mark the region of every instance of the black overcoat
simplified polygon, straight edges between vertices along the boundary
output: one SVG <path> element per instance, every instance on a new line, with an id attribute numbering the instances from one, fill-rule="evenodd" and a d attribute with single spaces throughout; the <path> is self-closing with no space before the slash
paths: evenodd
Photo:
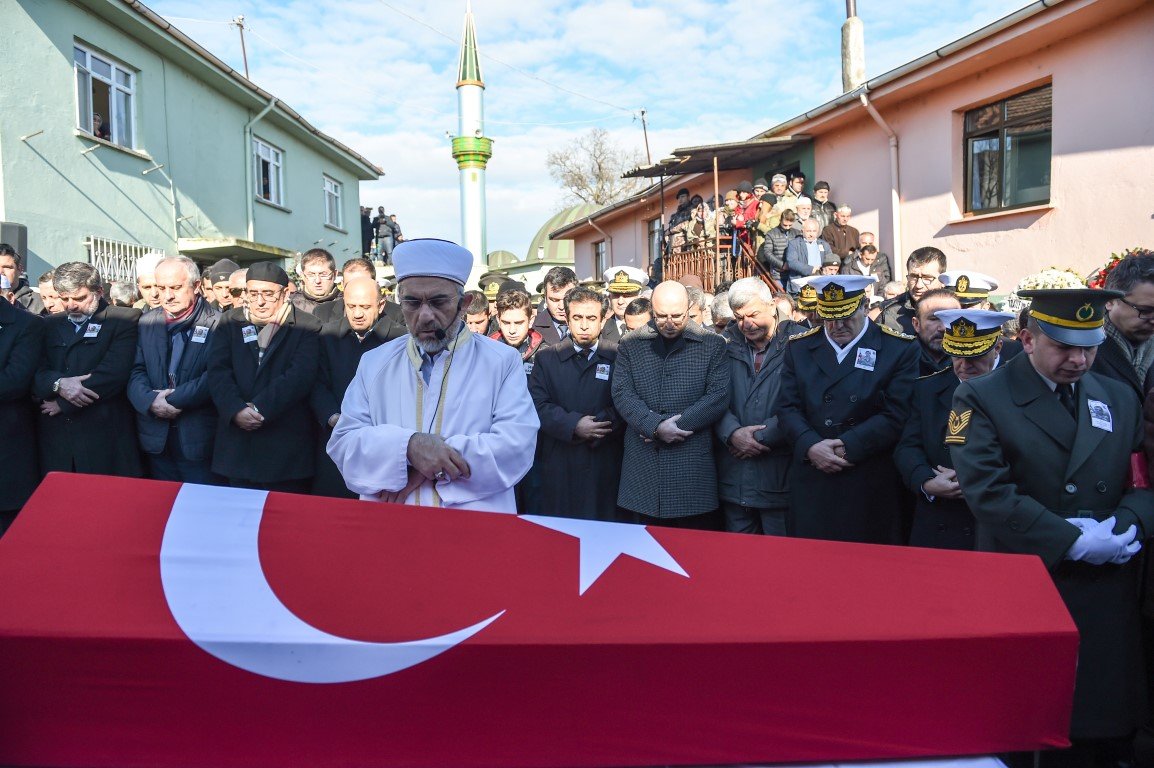
<path id="1" fill-rule="evenodd" d="M 809 538 L 895 544 L 901 540 L 902 489 L 893 460 L 893 451 L 907 417 L 914 379 L 918 368 L 918 346 L 913 337 L 887 330 L 867 320 L 868 326 L 859 342 L 840 364 L 821 326 L 791 339 L 787 347 L 776 414 L 793 447 L 793 464 L 790 482 L 790 512 L 786 523 L 791 535 Z M 808 449 L 822 440 L 838 438 L 845 442 L 845 459 L 855 466 L 830 475 L 817 469 L 807 460 Z M 874 352 L 872 362 L 867 355 L 859 367 L 859 355 Z"/>
<path id="2" fill-rule="evenodd" d="M 1139 635 L 1138 561 L 1097 566 L 1063 559 L 1080 532 L 1067 517 L 1117 518 L 1116 533 L 1136 523 L 1141 537 L 1154 534 L 1154 492 L 1129 488 L 1130 454 L 1142 448 L 1139 401 L 1125 384 L 1088 372 L 1076 383 L 1076 423 L 1035 370 L 1028 355 L 1021 354 L 989 374 L 962 383 L 955 392 L 952 409 L 958 428 L 951 454 L 966 499 L 978 522 L 978 549 L 1036 555 L 1045 563 L 1079 631 L 1080 641 L 1071 735 L 1075 739 L 1112 738 L 1129 735 L 1143 721 L 1145 680 Z M 1090 416 L 1090 400 L 1105 406 L 1110 415 L 1110 429 L 1095 427 Z"/>
<path id="3" fill-rule="evenodd" d="M 35 409 L 30 394 L 34 375 L 40 362 L 45 325 L 41 318 L 0 298 L 0 465 L 4 472 L 4 480 L 0 485 L 0 511 L 12 511 L 20 509 L 35 488 L 40 478 L 37 458 Z"/>
<path id="4" fill-rule="evenodd" d="M 140 312 L 135 309 L 109 306 L 102 298 L 93 316 L 78 332 L 65 313 L 45 317 L 44 352 L 35 378 L 33 395 L 43 400 L 56 399 L 62 412 L 55 416 L 38 415 L 38 436 L 42 472 L 68 471 L 136 477 L 142 475 L 133 411 L 126 395 L 126 389 L 136 350 Z M 99 399 L 80 409 L 53 393 L 53 383 L 61 378 L 90 374 L 83 386 L 99 394 Z"/>
<path id="5" fill-rule="evenodd" d="M 332 432 L 327 420 L 340 412 L 345 393 L 355 374 L 363 354 L 407 333 L 405 325 L 383 314 L 361 341 L 352 330 L 346 317 L 341 317 L 338 322 L 327 324 L 321 329 L 319 342 L 320 354 L 316 383 L 310 397 L 311 406 L 318 425 L 318 438 L 315 449 L 316 472 L 312 489 L 313 494 L 342 498 L 359 498 L 349 491 L 338 469 L 326 452 L 325 447 Z"/>
<path id="6" fill-rule="evenodd" d="M 212 471 L 225 477 L 256 483 L 270 483 L 311 478 L 314 474 L 316 429 L 309 400 L 317 377 L 320 323 L 310 315 L 293 307 L 258 364 L 258 341 L 245 342 L 245 328 L 256 329 L 246 318 L 242 309 L 229 310 L 221 319 L 210 344 L 209 387 L 219 415 L 213 454 Z M 246 431 L 237 427 L 232 418 L 249 404 L 253 403 L 266 421 L 258 430 Z"/>
<path id="7" fill-rule="evenodd" d="M 136 412 L 136 424 L 141 448 L 145 453 L 157 455 L 163 452 L 169 439 L 178 439 L 182 455 L 192 461 L 203 461 L 209 457 L 216 431 L 217 413 L 209 391 L 208 378 L 208 348 L 220 318 L 220 312 L 203 299 L 198 299 L 199 305 L 188 328 L 188 338 L 172 383 L 169 378 L 170 341 L 165 314 L 159 309 L 146 312 L 138 323 L 139 335 L 135 359 L 127 389 L 128 396 Z M 158 390 L 174 389 L 166 399 L 168 403 L 183 412 L 174 420 L 158 419 L 149 410 Z"/>
<path id="8" fill-rule="evenodd" d="M 934 467 L 954 468 L 949 446 L 945 442 L 948 419 L 954 392 L 959 382 L 951 367 L 915 381 L 910 413 L 894 453 L 894 460 L 904 485 L 914 494 L 915 507 L 909 543 L 914 546 L 967 550 L 974 550 L 976 522 L 964 499 L 935 498 L 931 501 L 921 489 L 921 485 L 935 476 Z"/>
<path id="9" fill-rule="evenodd" d="M 541 423 L 535 455 L 535 467 L 539 473 L 540 514 L 608 521 L 623 521 L 616 511 L 623 449 L 624 421 L 613 406 L 611 384 L 616 369 L 617 351 L 615 344 L 602 341 L 590 360 L 585 353 L 578 353 L 571 343 L 543 346 L 537 353 L 528 386 Z M 578 441 L 573 432 L 579 420 L 586 415 L 613 423 L 613 433 L 595 442 Z"/>

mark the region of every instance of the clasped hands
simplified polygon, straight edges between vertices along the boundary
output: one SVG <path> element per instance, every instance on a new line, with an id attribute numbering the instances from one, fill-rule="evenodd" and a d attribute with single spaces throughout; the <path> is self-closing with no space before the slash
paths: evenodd
<path id="1" fill-rule="evenodd" d="M 462 455 L 438 435 L 426 433 L 414 433 L 408 441 L 406 455 L 409 466 L 406 485 L 398 491 L 383 491 L 378 494 L 380 500 L 391 503 L 402 503 L 410 494 L 424 483 L 430 480 L 446 483 L 452 482 L 460 478 L 469 479 L 471 472 L 470 467 Z"/>
<path id="2" fill-rule="evenodd" d="M 807 450 L 807 457 L 813 466 L 825 473 L 833 474 L 854 466 L 851 462 L 845 459 L 845 444 L 839 439 L 825 439 L 814 444 Z"/>
<path id="3" fill-rule="evenodd" d="M 1113 530 L 1116 524 L 1116 518 L 1112 516 L 1100 522 L 1089 518 L 1069 518 L 1069 522 L 1082 532 L 1066 554 L 1067 559 L 1086 562 L 1093 565 L 1101 565 L 1106 563 L 1123 564 L 1130 560 L 1142 547 L 1142 542 L 1137 539 L 1137 528 L 1133 524 L 1121 534 L 1114 534 Z"/>

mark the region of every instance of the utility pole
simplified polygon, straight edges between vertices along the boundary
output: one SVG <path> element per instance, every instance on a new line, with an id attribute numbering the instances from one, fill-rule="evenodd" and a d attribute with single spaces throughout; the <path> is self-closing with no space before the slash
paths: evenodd
<path id="1" fill-rule="evenodd" d="M 647 130 L 646 113 L 646 109 L 642 107 L 640 110 L 640 117 L 642 125 L 647 161 L 647 165 L 652 165 L 651 155 L 649 146 Z"/>
<path id="2" fill-rule="evenodd" d="M 243 66 L 246 79 L 250 79 L 244 33 L 245 27 L 245 19 L 243 15 L 237 15 L 230 23 L 238 28 L 240 36 L 240 40 L 242 51 Z"/>

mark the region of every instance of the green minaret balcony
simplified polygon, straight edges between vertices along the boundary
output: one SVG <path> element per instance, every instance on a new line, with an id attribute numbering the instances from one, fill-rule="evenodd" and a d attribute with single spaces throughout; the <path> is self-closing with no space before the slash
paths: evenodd
<path id="1" fill-rule="evenodd" d="M 492 155 L 492 148 L 493 140 L 486 137 L 453 137 L 452 142 L 452 156 L 457 162 L 459 168 L 485 168 Z"/>

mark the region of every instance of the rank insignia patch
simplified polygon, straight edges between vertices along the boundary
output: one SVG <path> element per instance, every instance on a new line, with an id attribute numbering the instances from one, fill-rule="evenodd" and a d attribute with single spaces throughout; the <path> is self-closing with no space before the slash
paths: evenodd
<path id="1" fill-rule="evenodd" d="M 967 410 L 960 414 L 952 410 L 949 414 L 947 425 L 947 435 L 944 440 L 945 444 L 963 444 L 967 441 L 965 433 L 972 417 L 972 410 Z"/>

